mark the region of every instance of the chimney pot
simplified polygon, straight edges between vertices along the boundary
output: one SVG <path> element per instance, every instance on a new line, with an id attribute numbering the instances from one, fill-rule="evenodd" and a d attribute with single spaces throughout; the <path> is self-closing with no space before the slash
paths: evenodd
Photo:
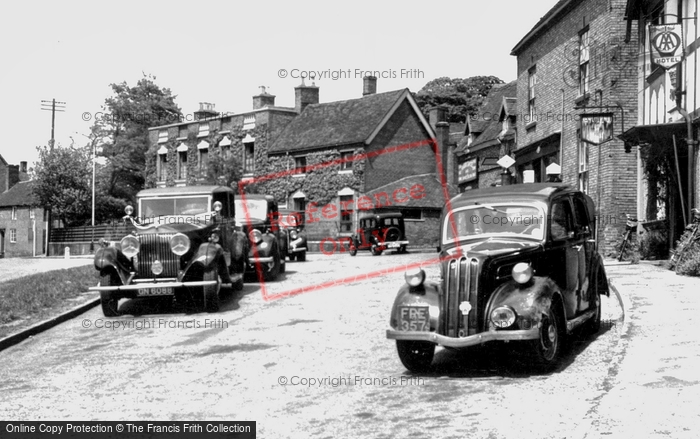
<path id="1" fill-rule="evenodd" d="M 377 82 L 377 77 L 373 76 L 365 76 L 363 79 L 363 96 L 369 95 L 376 94 Z"/>
<path id="2" fill-rule="evenodd" d="M 22 173 L 26 173 L 27 171 L 27 161 L 20 161 L 20 167 L 19 171 Z"/>
<path id="3" fill-rule="evenodd" d="M 296 87 L 295 88 L 295 108 L 298 113 L 301 113 L 307 105 L 312 104 L 319 104 L 319 87 L 314 84 L 309 86 L 305 85 L 302 77 L 302 84 Z"/>

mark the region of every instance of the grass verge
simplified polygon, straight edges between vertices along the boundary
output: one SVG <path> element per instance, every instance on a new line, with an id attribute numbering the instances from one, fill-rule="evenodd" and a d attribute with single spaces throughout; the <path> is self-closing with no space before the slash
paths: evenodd
<path id="1" fill-rule="evenodd" d="M 67 269 L 56 270 L 27 276 L 0 283 L 0 337 L 4 337 L 19 330 L 54 316 L 87 300 L 85 293 L 89 287 L 97 285 L 99 274 L 91 264 Z M 89 297 L 97 297 L 94 292 Z"/>

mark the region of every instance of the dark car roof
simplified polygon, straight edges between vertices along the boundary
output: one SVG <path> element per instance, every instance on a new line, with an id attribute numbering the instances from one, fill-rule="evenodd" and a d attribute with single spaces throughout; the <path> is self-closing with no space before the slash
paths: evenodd
<path id="1" fill-rule="evenodd" d="M 491 203 L 500 201 L 521 200 L 529 200 L 546 202 L 552 198 L 555 194 L 562 193 L 574 193 L 578 191 L 564 184 L 546 183 L 529 183 L 525 184 L 517 184 L 466 191 L 451 199 L 451 208 L 453 209 L 478 202 L 483 203 Z"/>
<path id="2" fill-rule="evenodd" d="M 233 192 L 232 188 L 224 186 L 205 185 L 203 186 L 193 186 L 171 187 L 147 189 L 138 192 L 137 197 L 155 197 L 160 196 L 183 195 L 199 195 L 197 194 L 207 195 L 212 193 L 227 192 Z"/>

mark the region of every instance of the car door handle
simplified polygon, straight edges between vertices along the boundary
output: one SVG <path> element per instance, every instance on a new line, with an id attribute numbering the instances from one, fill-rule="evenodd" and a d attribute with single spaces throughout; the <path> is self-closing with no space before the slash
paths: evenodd
<path id="1" fill-rule="evenodd" d="M 572 247 L 572 248 L 578 251 L 581 250 L 582 246 L 583 245 L 575 245 L 573 246 Z"/>

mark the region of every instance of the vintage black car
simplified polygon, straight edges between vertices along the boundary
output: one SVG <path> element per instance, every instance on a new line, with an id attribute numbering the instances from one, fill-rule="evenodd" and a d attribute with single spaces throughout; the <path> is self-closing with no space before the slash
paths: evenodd
<path id="1" fill-rule="evenodd" d="M 287 244 L 287 249 L 286 256 L 291 261 L 297 260 L 300 261 L 306 261 L 307 243 L 307 237 L 304 228 L 305 212 L 286 209 L 281 209 L 279 216 L 279 226 L 286 232 Z"/>
<path id="2" fill-rule="evenodd" d="M 250 242 L 248 257 L 247 272 L 255 273 L 265 281 L 275 280 L 279 274 L 285 272 L 286 268 L 287 239 L 286 232 L 279 226 L 279 212 L 278 205 L 273 196 L 256 194 L 242 194 L 235 201 L 239 224 L 244 232 L 248 235 Z"/>
<path id="3" fill-rule="evenodd" d="M 396 340 L 399 358 L 407 369 L 417 372 L 429 369 L 436 345 L 452 348 L 461 348 L 495 341 L 520 343 L 539 369 L 550 370 L 557 366 L 567 335 L 582 324 L 592 333 L 599 331 L 601 318 L 600 294 L 610 294 L 602 259 L 596 248 L 594 206 L 590 197 L 579 191 L 561 185 L 522 184 L 470 191 L 453 198 L 442 211 L 440 235 L 441 282 L 429 281 L 421 268 L 405 273 L 406 284 L 401 287 L 393 305 L 387 337 Z"/>
<path id="4" fill-rule="evenodd" d="M 359 220 L 359 227 L 356 233 L 352 236 L 350 244 L 350 255 L 355 256 L 358 250 L 362 250 L 369 249 L 373 255 L 381 255 L 384 250 L 388 249 L 392 249 L 400 253 L 405 253 L 409 242 L 406 238 L 404 220 L 401 212 L 386 212 L 362 216 Z"/>
<path id="5" fill-rule="evenodd" d="M 222 285 L 228 284 L 237 290 L 242 288 L 248 245 L 246 235 L 236 228 L 234 194 L 231 188 L 216 186 L 192 186 L 186 187 L 147 189 L 137 193 L 138 217 L 132 217 L 133 207 L 127 206 L 123 222 L 114 229 L 123 236 L 111 236 L 119 241 L 103 240 L 95 255 L 94 264 L 101 276 L 100 285 L 89 289 L 100 292 L 102 309 L 105 316 L 119 316 L 118 301 L 122 298 L 174 298 L 178 301 L 193 303 L 205 311 L 212 312 L 219 310 L 219 292 Z"/>

